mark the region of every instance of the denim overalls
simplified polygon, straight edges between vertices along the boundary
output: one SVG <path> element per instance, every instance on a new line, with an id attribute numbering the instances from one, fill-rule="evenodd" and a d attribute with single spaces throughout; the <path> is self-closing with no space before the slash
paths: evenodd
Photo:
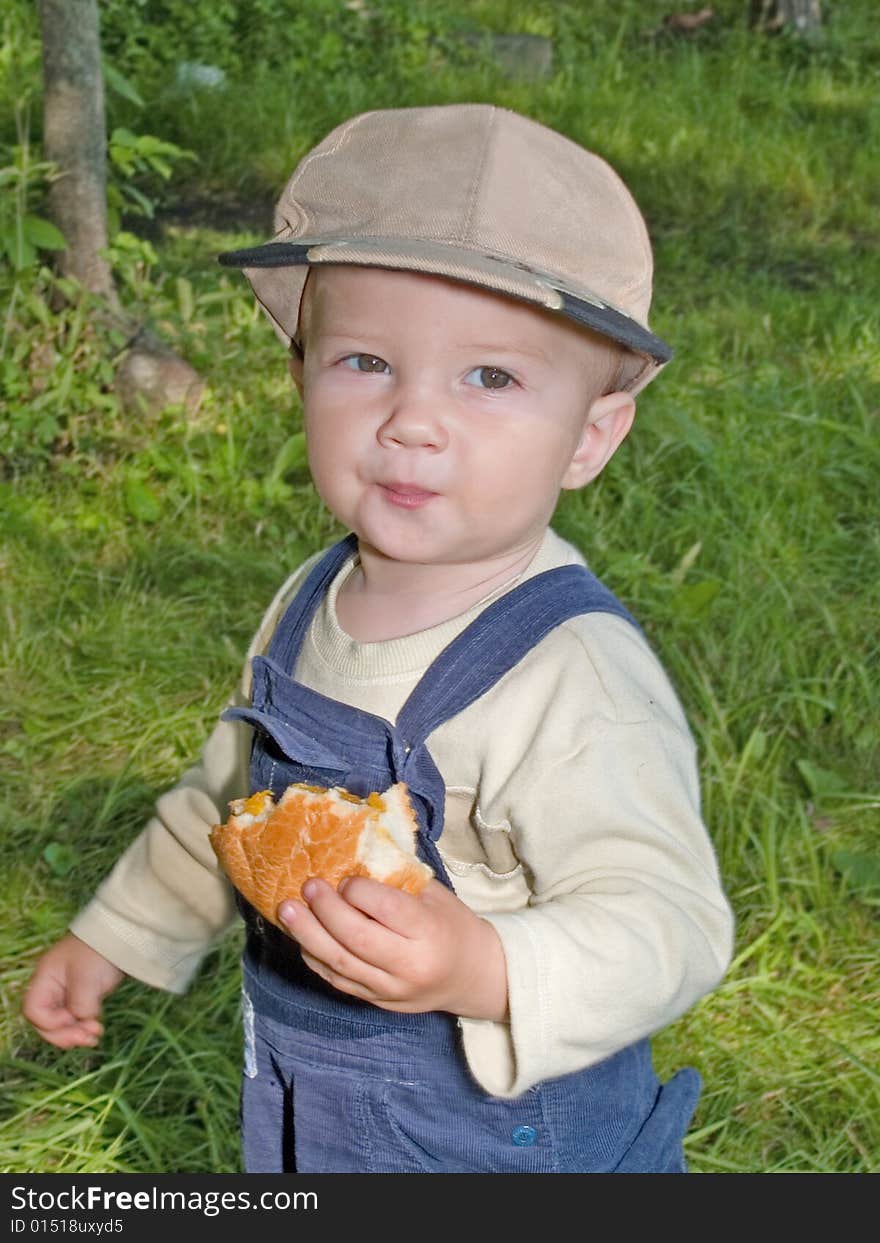
<path id="1" fill-rule="evenodd" d="M 238 895 L 247 930 L 243 967 L 244 1071 L 242 1098 L 243 1162 L 248 1173 L 293 1172 L 424 1173 L 685 1172 L 682 1142 L 701 1088 L 697 1071 L 687 1067 L 662 1086 L 652 1067 L 649 1042 L 645 1039 L 582 1071 L 543 1081 L 512 1100 L 487 1095 L 468 1072 L 456 1017 L 444 1012 L 396 1013 L 341 994 L 304 966 L 296 943 L 264 920 Z M 487 607 L 434 661 L 402 707 L 395 724 L 317 693 L 291 678 L 301 643 L 328 585 L 357 546 L 351 535 L 329 550 L 311 571 L 277 627 L 266 657 L 254 657 L 252 707 L 227 711 L 255 727 L 250 776 L 252 790 L 269 789 L 277 796 L 293 781 L 342 786 L 359 795 L 405 780 L 420 821 L 419 852 L 445 884 L 452 885 L 435 844 L 443 829 L 445 786 L 425 743 L 431 732 L 491 688 L 529 649 L 564 619 L 589 611 L 611 612 L 633 621 L 624 608 L 590 572 L 580 566 L 559 567 L 528 579 Z"/>

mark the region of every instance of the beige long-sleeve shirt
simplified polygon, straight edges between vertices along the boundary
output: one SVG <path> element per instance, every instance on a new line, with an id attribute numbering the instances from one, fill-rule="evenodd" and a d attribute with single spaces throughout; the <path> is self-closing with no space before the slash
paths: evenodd
<path id="1" fill-rule="evenodd" d="M 459 1019 L 469 1068 L 486 1091 L 512 1097 L 542 1079 L 580 1069 L 671 1023 L 720 981 L 732 953 L 732 915 L 719 878 L 713 847 L 701 817 L 695 749 L 679 702 L 663 670 L 638 630 L 610 614 L 587 614 L 559 625 L 483 697 L 434 731 L 427 743 L 446 785 L 445 825 L 438 847 L 460 898 L 494 925 L 503 944 L 508 974 L 509 1022 Z M 154 816 L 71 926 L 76 934 L 136 979 L 182 993 L 210 945 L 236 918 L 231 889 L 219 870 L 207 836 L 212 825 L 225 819 L 229 801 L 247 793 L 251 728 L 239 722 L 218 722 L 197 765 L 158 800 Z M 498 593 L 488 597 L 460 616 L 412 635 L 376 643 L 356 643 L 337 624 L 334 600 L 354 560 L 339 572 L 310 627 L 294 672 L 300 681 L 320 692 L 392 721 L 432 660 Z M 251 645 L 236 703 L 248 703 L 251 656 L 265 651 L 279 618 L 315 559 L 293 573 L 273 601 Z M 554 566 L 584 563 L 578 552 L 550 530 L 526 573 L 501 589 Z"/>

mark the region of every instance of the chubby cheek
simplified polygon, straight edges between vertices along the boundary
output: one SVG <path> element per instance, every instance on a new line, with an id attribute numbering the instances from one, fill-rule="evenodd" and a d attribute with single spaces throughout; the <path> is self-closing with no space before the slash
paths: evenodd
<path id="1" fill-rule="evenodd" d="M 309 469 L 315 486 L 322 498 L 332 507 L 332 500 L 342 491 L 353 472 L 352 438 L 330 418 L 313 421 L 306 420 L 306 443 Z"/>
<path id="2" fill-rule="evenodd" d="M 347 445 L 356 443 L 363 420 L 360 406 L 355 404 L 351 397 L 335 392 L 326 392 L 329 385 L 313 386 L 311 393 L 307 385 L 304 406 L 305 412 L 304 423 L 308 441 L 318 445 L 336 446 L 341 450 Z"/>
<path id="3" fill-rule="evenodd" d="M 496 443 L 472 458 L 469 474 L 472 492 L 482 492 L 484 496 L 499 505 L 506 505 L 517 509 L 536 506 L 543 507 L 543 501 L 552 495 L 554 504 L 564 466 L 563 455 L 538 452 L 534 439 L 519 439 Z"/>

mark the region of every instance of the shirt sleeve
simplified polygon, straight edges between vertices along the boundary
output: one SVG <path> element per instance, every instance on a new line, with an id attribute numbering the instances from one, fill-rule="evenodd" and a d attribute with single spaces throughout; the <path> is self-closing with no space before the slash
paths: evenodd
<path id="1" fill-rule="evenodd" d="M 504 693 L 498 699 L 509 725 L 503 759 L 488 776 L 491 788 L 481 813 L 487 821 L 506 825 L 515 852 L 529 880 L 530 903 L 522 910 L 486 915 L 501 938 L 508 970 L 509 1024 L 460 1020 L 470 1069 L 487 1092 L 514 1097 L 540 1080 L 587 1067 L 674 1021 L 720 981 L 732 953 L 732 918 L 701 811 L 695 747 L 672 687 L 637 632 L 617 618 L 597 620 L 579 619 L 506 689 L 516 697 L 505 709 Z M 514 702 L 522 719 L 510 732 Z"/>
<path id="2" fill-rule="evenodd" d="M 229 801 L 249 793 L 249 761 L 252 731 L 245 723 L 220 719 L 210 735 L 198 763 L 187 771 L 173 788 L 161 795 L 145 828 L 121 856 L 90 902 L 73 919 L 70 930 L 127 974 L 150 985 L 177 993 L 184 992 L 208 949 L 236 918 L 233 888 L 221 872 L 209 838 L 211 828 L 227 818 Z M 316 558 L 310 558 L 283 586 L 271 604 L 249 649 L 239 691 L 230 699 L 228 707 L 250 703 L 250 668 L 252 656 L 266 649 L 279 617 Z"/>
<path id="3" fill-rule="evenodd" d="M 219 869 L 209 838 L 210 828 L 226 819 L 230 799 L 246 794 L 250 731 L 238 722 L 220 721 L 207 741 L 199 764 L 187 771 L 177 785 L 157 799 L 155 811 L 142 832 L 123 853 L 90 902 L 71 922 L 71 931 L 129 975 L 152 986 L 180 993 L 184 991 L 211 944 L 235 919 L 233 890 Z"/>

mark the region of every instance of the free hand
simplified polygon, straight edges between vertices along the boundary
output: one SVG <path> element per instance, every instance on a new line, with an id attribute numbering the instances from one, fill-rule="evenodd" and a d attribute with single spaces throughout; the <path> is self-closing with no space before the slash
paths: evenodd
<path id="1" fill-rule="evenodd" d="M 59 1048 L 90 1047 L 97 1045 L 104 1029 L 99 1019 L 102 999 L 122 981 L 124 973 L 100 954 L 71 933 L 67 933 L 40 958 L 23 1000 L 22 1009 L 24 1016 L 36 1029 L 43 1039 Z"/>
<path id="2" fill-rule="evenodd" d="M 500 939 L 491 924 L 479 917 L 445 886 L 433 879 L 417 897 L 372 879 L 357 877 L 344 879 L 337 889 L 318 879 L 309 880 L 303 888 L 304 901 L 284 902 L 278 914 L 288 933 L 300 943 L 304 961 L 316 973 L 339 990 L 389 1010 L 411 1013 L 442 1009 L 464 1017 L 502 1019 L 507 1015 L 506 963 Z"/>

